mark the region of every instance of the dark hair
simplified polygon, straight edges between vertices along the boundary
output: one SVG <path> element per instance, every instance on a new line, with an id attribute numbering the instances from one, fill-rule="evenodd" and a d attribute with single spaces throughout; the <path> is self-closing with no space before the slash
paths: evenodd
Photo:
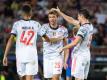
<path id="1" fill-rule="evenodd" d="M 88 10 L 86 9 L 80 9 L 78 12 L 78 14 L 82 15 L 81 14 L 87 19 L 90 19 L 91 17 Z"/>
<path id="2" fill-rule="evenodd" d="M 23 5 L 22 9 L 21 9 L 24 14 L 31 14 L 32 10 L 30 5 L 28 4 L 24 5 Z"/>
<path id="3" fill-rule="evenodd" d="M 51 14 L 53 14 L 57 16 L 58 18 L 58 12 L 54 10 L 49 10 L 48 15 Z"/>

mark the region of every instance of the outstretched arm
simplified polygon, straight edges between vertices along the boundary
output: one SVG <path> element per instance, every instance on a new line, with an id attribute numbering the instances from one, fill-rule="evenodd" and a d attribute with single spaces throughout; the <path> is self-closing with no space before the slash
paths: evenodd
<path id="1" fill-rule="evenodd" d="M 76 26 L 79 26 L 79 21 L 74 19 L 75 18 L 73 18 L 69 16 L 68 16 L 62 12 L 61 12 L 59 8 L 57 6 L 57 9 L 53 8 L 50 10 L 54 10 L 58 12 L 67 22 Z"/>
<path id="2" fill-rule="evenodd" d="M 62 50 L 68 49 L 73 47 L 77 45 L 80 40 L 81 42 L 82 38 L 79 36 L 77 36 L 73 42 L 63 47 Z"/>

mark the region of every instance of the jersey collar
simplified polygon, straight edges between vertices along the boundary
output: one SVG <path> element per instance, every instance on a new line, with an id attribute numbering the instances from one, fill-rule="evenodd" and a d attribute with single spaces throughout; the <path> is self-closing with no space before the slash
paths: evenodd
<path id="1" fill-rule="evenodd" d="M 25 21 L 30 21 L 32 19 L 21 19 Z"/>
<path id="2" fill-rule="evenodd" d="M 49 27 L 54 30 L 57 30 L 58 29 L 58 25 L 56 28 L 53 28 L 49 23 Z"/>
<path id="3" fill-rule="evenodd" d="M 82 24 L 79 24 L 82 26 L 88 24 L 90 25 L 92 23 L 86 23 Z"/>

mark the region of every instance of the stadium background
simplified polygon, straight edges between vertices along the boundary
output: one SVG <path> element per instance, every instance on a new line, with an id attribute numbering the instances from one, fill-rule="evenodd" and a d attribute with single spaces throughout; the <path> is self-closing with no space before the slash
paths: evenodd
<path id="1" fill-rule="evenodd" d="M 7 67 L 3 67 L 2 62 L 3 55 L 6 44 L 7 41 L 9 37 L 9 33 L 11 30 L 13 22 L 14 22 L 21 18 L 20 15 L 21 12 L 20 9 L 22 5 L 28 3 L 32 5 L 33 13 L 33 19 L 39 21 L 41 24 L 46 23 L 48 22 L 47 11 L 53 7 L 55 7 L 58 5 L 61 10 L 62 11 L 68 15 L 73 17 L 76 18 L 75 14 L 77 14 L 77 10 L 81 8 L 88 8 L 91 14 L 91 22 L 93 23 L 94 27 L 94 34 L 91 46 L 91 52 L 92 56 L 91 63 L 90 71 L 89 75 L 88 80 L 107 80 L 107 0 L 0 0 L 0 80 L 19 80 L 17 77 L 15 63 L 15 56 L 14 52 L 15 48 L 15 44 L 12 48 L 8 57 L 9 59 L 9 66 Z M 42 40 L 39 36 L 38 38 L 37 43 L 38 48 L 39 64 L 39 72 L 37 76 L 35 77 L 39 80 L 43 80 L 42 65 L 43 64 L 42 61 Z M 65 25 L 63 26 L 67 26 L 69 33 L 73 27 L 74 26 L 69 24 L 65 21 L 64 21 L 62 17 L 59 18 L 59 23 Z M 65 72 L 63 72 L 62 76 L 63 80 L 65 76 L 64 75 Z M 5 79 L 2 79 L 4 75 Z"/>

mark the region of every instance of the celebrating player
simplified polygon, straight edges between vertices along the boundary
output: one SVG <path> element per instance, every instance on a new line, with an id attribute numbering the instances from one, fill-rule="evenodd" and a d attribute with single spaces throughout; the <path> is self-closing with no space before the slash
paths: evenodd
<path id="1" fill-rule="evenodd" d="M 51 9 L 57 11 L 66 21 L 74 25 L 80 25 L 80 27 L 78 31 L 74 41 L 71 43 L 67 45 L 61 49 L 60 50 L 62 51 L 66 49 L 74 47 L 73 51 L 72 54 L 73 52 L 72 67 L 72 74 L 75 78 L 75 80 L 82 80 L 87 79 L 88 71 L 89 73 L 90 59 L 90 45 L 92 38 L 93 30 L 93 26 L 90 22 L 89 20 L 90 18 L 89 12 L 85 9 L 82 9 L 78 11 L 78 20 L 73 19 L 73 18 L 68 16 L 61 12 L 59 8 L 55 9 Z"/>
<path id="2" fill-rule="evenodd" d="M 66 39 L 68 35 L 68 32 L 66 28 L 61 25 L 58 25 L 57 21 L 58 19 L 58 13 L 56 11 L 52 11 L 50 10 L 48 14 L 49 23 L 43 25 L 42 27 L 44 28 L 45 32 L 46 35 L 50 38 L 58 38 L 62 36 L 63 38 L 63 40 L 59 40 L 49 43 L 51 42 L 45 42 L 45 39 L 43 42 L 43 56 L 44 54 L 43 58 L 44 66 L 43 65 L 44 69 L 44 77 L 48 79 L 51 78 L 49 79 L 56 80 L 60 80 L 60 75 L 62 72 L 63 62 L 63 58 L 64 56 L 58 52 L 57 51 L 58 48 L 63 47 L 63 45 L 66 45 L 67 43 Z"/>

